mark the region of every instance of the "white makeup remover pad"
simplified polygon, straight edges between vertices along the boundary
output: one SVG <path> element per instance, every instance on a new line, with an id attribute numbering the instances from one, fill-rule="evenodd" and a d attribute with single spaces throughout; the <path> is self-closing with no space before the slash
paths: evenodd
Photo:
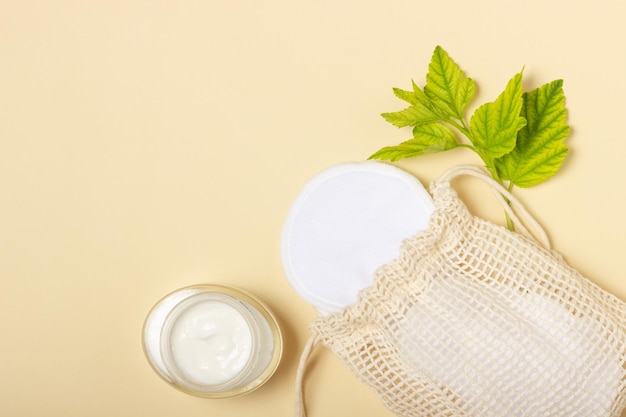
<path id="1" fill-rule="evenodd" d="M 288 280 L 297 293 L 324 315 L 335 312 L 355 303 L 360 290 L 372 284 L 373 275 L 376 269 L 397 257 L 402 240 L 407 238 L 426 228 L 434 207 L 431 197 L 417 178 L 397 167 L 381 162 L 368 161 L 336 165 L 321 172 L 306 184 L 294 202 L 284 225 L 281 242 L 281 254 L 284 270 Z"/>

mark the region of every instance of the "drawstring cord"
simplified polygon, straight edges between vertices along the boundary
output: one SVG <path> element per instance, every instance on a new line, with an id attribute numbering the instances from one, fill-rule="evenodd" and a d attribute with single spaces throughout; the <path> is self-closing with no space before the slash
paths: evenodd
<path id="1" fill-rule="evenodd" d="M 303 379 L 307 364 L 313 350 L 321 340 L 320 336 L 314 333 L 309 338 L 301 355 L 296 375 L 295 394 L 295 417 L 306 417 L 306 413 L 304 401 L 303 384 Z"/>
<path id="2" fill-rule="evenodd" d="M 538 241 L 545 249 L 550 250 L 550 245 L 548 237 L 545 231 L 532 215 L 525 209 L 524 205 L 501 184 L 490 176 L 487 172 L 477 167 L 468 165 L 459 165 L 445 172 L 437 181 L 439 183 L 448 182 L 457 177 L 463 175 L 469 175 L 482 180 L 489 185 L 506 212 L 509 216 L 517 229 L 523 234 Z M 530 227 L 531 231 L 526 227 Z"/>

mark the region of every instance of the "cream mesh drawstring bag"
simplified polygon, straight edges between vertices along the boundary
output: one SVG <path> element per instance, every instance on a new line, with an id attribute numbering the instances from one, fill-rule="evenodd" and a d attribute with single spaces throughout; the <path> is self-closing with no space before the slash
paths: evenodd
<path id="1" fill-rule="evenodd" d="M 618 417 L 626 404 L 626 308 L 623 302 L 601 289 L 565 263 L 559 255 L 549 249 L 545 233 L 516 199 L 486 173 L 478 168 L 462 166 L 449 171 L 429 187 L 436 206 L 426 229 L 403 241 L 398 258 L 377 269 L 372 285 L 361 291 L 355 304 L 317 318 L 309 325 L 312 335 L 302 355 L 297 378 L 296 415 L 303 416 L 302 382 L 309 353 L 319 342 L 329 349 L 398 416 L 458 417 L 462 416 L 535 417 Z M 460 175 L 472 175 L 490 185 L 515 223 L 516 233 L 470 214 L 450 185 L 450 181 Z"/>

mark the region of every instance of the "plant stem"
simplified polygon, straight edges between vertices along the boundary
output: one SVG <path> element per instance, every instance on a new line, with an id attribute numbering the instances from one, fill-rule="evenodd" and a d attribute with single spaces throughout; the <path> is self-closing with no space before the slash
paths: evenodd
<path id="1" fill-rule="evenodd" d="M 470 142 L 474 143 L 473 140 L 471 131 L 467 128 L 465 122 L 461 119 L 461 124 L 457 123 L 454 119 L 450 118 L 446 118 L 446 122 L 448 123 L 455 128 L 469 139 L 470 139 Z"/>
<path id="2" fill-rule="evenodd" d="M 471 145 L 463 143 L 459 143 L 458 142 L 457 147 L 461 147 L 469 149 L 475 152 L 476 152 L 476 149 Z"/>
<path id="3" fill-rule="evenodd" d="M 459 142 L 458 147 L 463 147 L 471 150 L 477 154 L 481 158 L 492 177 L 495 180 L 504 186 L 504 185 L 497 171 L 494 160 L 486 155 L 477 148 L 471 145 Z M 448 117 L 446 121 L 469 139 L 470 143 L 475 143 L 472 133 L 463 119 L 460 119 L 460 124 L 455 120 Z M 516 229 L 512 219 L 509 214 L 505 211 L 506 227 L 507 225 L 508 230 L 514 231 Z M 513 183 L 509 183 L 507 189 L 510 193 L 513 187 Z M 510 206 L 510 201 L 503 195 L 506 204 Z"/>
<path id="4" fill-rule="evenodd" d="M 512 231 L 514 231 L 515 227 L 511 218 L 508 213 L 505 212 L 505 215 L 507 224 L 507 228 Z M 511 192 L 514 186 L 512 182 L 509 182 L 509 184 L 507 188 L 507 191 Z M 510 202 L 509 200 L 505 198 L 506 203 L 510 206 Z"/>

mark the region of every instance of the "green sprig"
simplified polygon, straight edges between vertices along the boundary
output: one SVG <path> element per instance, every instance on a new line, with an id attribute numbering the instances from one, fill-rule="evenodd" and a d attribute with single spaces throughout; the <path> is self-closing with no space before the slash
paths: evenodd
<path id="1" fill-rule="evenodd" d="M 440 152 L 460 147 L 470 149 L 478 155 L 494 179 L 510 190 L 515 186 L 525 188 L 537 185 L 554 175 L 560 168 L 566 156 L 568 149 L 564 142 L 569 133 L 562 80 L 555 80 L 529 92 L 524 92 L 522 84 L 523 72 L 514 75 L 508 82 L 504 90 L 494 101 L 483 104 L 467 119 L 466 111 L 475 93 L 476 86 L 473 80 L 465 76 L 460 68 L 441 47 L 437 45 L 431 60 L 423 90 L 412 81 L 412 91 L 394 88 L 393 94 L 410 105 L 402 110 L 382 114 L 385 120 L 399 128 L 412 127 L 413 137 L 395 146 L 383 147 L 368 158 L 394 161 Z M 509 228 L 513 228 L 511 222 L 507 220 Z"/>

